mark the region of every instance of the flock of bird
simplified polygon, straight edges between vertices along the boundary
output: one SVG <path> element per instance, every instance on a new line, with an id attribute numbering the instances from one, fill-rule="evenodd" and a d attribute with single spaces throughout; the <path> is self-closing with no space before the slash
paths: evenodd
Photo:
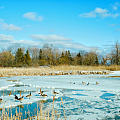
<path id="1" fill-rule="evenodd" d="M 15 94 L 15 100 L 17 100 L 21 102 L 23 102 L 21 101 L 25 98 L 23 97 L 25 96 L 19 97 Z M 40 92 L 38 94 L 43 97 L 47 97 L 47 94 L 44 94 L 44 90 L 43 92 L 40 87 Z M 32 95 L 30 91 L 30 94 L 26 95 L 25 97 L 29 98 L 29 100 Z M 53 93 L 54 95 L 59 94 L 59 93 L 54 90 Z M 0 104 L 3 100 L 2 97 L 1 99 L 0 97 Z M 11 93 L 11 91 L 9 95 L 10 97 Z M 21 96 L 21 92 L 20 95 Z"/>
<path id="2" fill-rule="evenodd" d="M 83 81 L 82 80 L 82 85 L 89 85 L 90 83 L 89 82 L 87 83 Z M 100 83 L 98 82 L 94 83 L 97 85 Z M 75 82 L 72 84 L 77 84 Z"/>
<path id="3" fill-rule="evenodd" d="M 87 83 L 83 81 L 82 80 L 82 84 L 85 85 L 89 85 L 90 83 L 89 82 Z M 97 85 L 100 83 L 98 82 L 94 83 Z"/>
<path id="4" fill-rule="evenodd" d="M 40 92 L 38 94 L 43 97 L 47 97 L 47 94 L 44 94 L 44 90 L 43 92 L 40 87 Z M 21 102 L 24 98 L 24 96 L 20 97 L 19 98 L 16 94 L 15 96 L 15 100 L 17 100 Z M 87 83 L 83 81 L 82 80 L 82 85 L 89 85 L 90 83 L 89 82 Z M 26 95 L 26 97 L 30 99 L 31 95 L 32 97 L 31 91 L 30 94 Z M 54 90 L 53 93 L 54 95 L 59 94 L 59 93 Z M 1 99 L 0 97 L 0 104 L 3 100 L 2 97 Z M 100 83 L 96 82 L 96 86 L 97 85 Z M 10 97 L 11 93 L 11 91 L 9 95 Z M 74 82 L 73 84 L 75 84 Z M 21 96 L 21 95 L 20 94 L 20 96 Z"/>

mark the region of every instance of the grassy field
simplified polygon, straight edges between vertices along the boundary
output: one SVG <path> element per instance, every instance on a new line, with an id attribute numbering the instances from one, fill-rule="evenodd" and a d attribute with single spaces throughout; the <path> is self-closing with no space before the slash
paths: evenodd
<path id="1" fill-rule="evenodd" d="M 112 70 L 112 71 L 116 70 L 120 70 L 120 66 L 71 66 L 67 65 L 65 66 L 55 66 L 51 67 L 52 69 L 57 70 L 62 70 L 66 71 L 73 70 L 83 70 L 88 71 L 91 70 L 89 71 L 94 70 Z"/>
<path id="2" fill-rule="evenodd" d="M 61 71 L 65 72 L 70 71 L 74 72 L 77 71 L 101 71 L 106 70 L 115 71 L 120 70 L 120 66 L 73 66 L 66 65 L 62 66 L 49 66 L 51 67 L 45 66 L 36 67 L 32 68 L 34 67 L 24 68 L 25 67 L 18 68 L 12 67 L 14 68 L 10 67 L 12 68 L 2 68 L 1 66 L 0 71 L 0 77 L 11 76 L 29 76 L 42 75 L 40 76 L 46 75 L 50 75 L 51 72 L 52 74 L 53 75 L 54 75 L 53 73 L 58 72 L 56 71 Z"/>

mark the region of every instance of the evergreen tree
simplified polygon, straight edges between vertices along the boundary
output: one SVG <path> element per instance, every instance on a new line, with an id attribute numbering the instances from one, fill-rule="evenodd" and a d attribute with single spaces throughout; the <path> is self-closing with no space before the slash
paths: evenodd
<path id="1" fill-rule="evenodd" d="M 81 57 L 80 51 L 77 55 L 78 58 L 82 58 Z"/>
<path id="2" fill-rule="evenodd" d="M 79 52 L 76 57 L 77 65 L 82 65 L 82 57 L 80 52 Z"/>
<path id="3" fill-rule="evenodd" d="M 43 55 L 42 49 L 40 49 L 39 54 L 39 60 L 41 60 Z"/>
<path id="4" fill-rule="evenodd" d="M 65 52 L 65 58 L 64 56 L 65 62 L 65 64 L 70 65 L 72 63 L 72 59 L 70 51 L 69 50 Z"/>
<path id="5" fill-rule="evenodd" d="M 63 63 L 68 64 L 69 64 L 68 51 L 65 51 L 65 58 L 64 56 L 65 62 Z"/>
<path id="6" fill-rule="evenodd" d="M 99 63 L 97 55 L 96 54 L 95 61 L 95 65 L 99 65 Z"/>
<path id="7" fill-rule="evenodd" d="M 46 61 L 49 62 L 45 59 L 47 59 L 47 57 L 45 58 L 44 52 L 41 48 L 39 52 L 39 57 L 38 62 L 40 66 L 46 65 Z"/>
<path id="8" fill-rule="evenodd" d="M 62 52 L 60 57 L 59 60 L 59 64 L 65 64 L 66 62 L 65 56 L 64 52 Z"/>
<path id="9" fill-rule="evenodd" d="M 26 65 L 30 66 L 32 61 L 31 62 L 31 58 L 28 50 L 27 49 L 25 56 L 24 55 L 25 63 Z"/>
<path id="10" fill-rule="evenodd" d="M 67 55 L 68 53 L 68 63 L 69 65 L 72 64 L 73 59 L 69 50 L 68 49 Z"/>
<path id="11" fill-rule="evenodd" d="M 64 56 L 64 52 L 62 52 L 61 57 L 62 58 L 66 57 Z"/>
<path id="12" fill-rule="evenodd" d="M 22 48 L 18 48 L 18 49 L 15 55 L 15 66 L 19 67 L 23 66 L 24 62 L 24 57 Z"/>

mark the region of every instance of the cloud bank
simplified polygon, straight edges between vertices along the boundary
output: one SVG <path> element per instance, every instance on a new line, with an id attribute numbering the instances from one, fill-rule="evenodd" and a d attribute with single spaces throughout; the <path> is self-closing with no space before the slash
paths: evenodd
<path id="1" fill-rule="evenodd" d="M 41 44 L 52 44 L 52 45 L 57 47 L 58 48 L 68 49 L 75 50 L 84 50 L 89 51 L 93 50 L 93 51 L 97 49 L 96 47 L 90 47 L 83 45 L 79 43 L 75 43 L 72 39 L 64 37 L 65 36 L 55 35 L 57 34 L 48 35 L 34 34 L 35 35 L 31 35 L 32 40 L 38 42 L 39 44 L 43 43 Z"/>
<path id="2" fill-rule="evenodd" d="M 106 9 L 100 8 L 95 8 L 94 10 L 87 13 L 83 13 L 78 16 L 88 18 L 94 18 L 98 17 L 103 18 L 109 17 L 114 18 L 118 17 L 120 15 L 117 13 L 113 13 Z"/>

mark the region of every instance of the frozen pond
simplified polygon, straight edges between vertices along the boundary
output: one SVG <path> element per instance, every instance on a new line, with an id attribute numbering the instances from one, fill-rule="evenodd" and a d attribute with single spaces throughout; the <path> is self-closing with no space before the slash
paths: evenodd
<path id="1" fill-rule="evenodd" d="M 23 113 L 23 119 L 28 117 L 28 114 L 25 113 L 29 111 L 29 116 L 37 115 L 36 114 L 35 109 L 36 109 L 38 105 L 41 100 L 44 100 L 43 107 L 45 109 L 50 108 L 51 105 L 52 107 L 52 102 L 54 94 L 53 93 L 54 90 L 60 94 L 55 95 L 55 100 L 54 107 L 58 112 L 60 115 L 60 119 L 64 119 L 64 113 L 67 118 L 67 120 L 71 119 L 72 120 L 111 120 L 115 119 L 116 120 L 120 120 L 120 77 L 109 77 L 109 75 L 64 75 L 62 76 L 30 76 L 6 77 L 0 78 L 0 96 L 3 100 L 0 104 L 0 109 L 6 108 L 10 108 L 14 115 L 15 110 L 18 109 L 18 105 L 21 105 L 20 111 Z M 14 95 L 16 95 L 20 98 L 20 93 L 24 98 L 21 102 L 15 99 Z M 42 91 L 43 90 L 46 95 L 47 93 L 47 97 L 43 97 L 38 94 L 40 90 L 40 87 Z M 25 97 L 25 96 L 29 94 L 31 91 L 32 95 L 30 99 Z M 61 106 L 61 96 L 63 100 L 64 106 Z M 10 96 L 8 95 L 11 94 Z M 63 110 L 64 107 L 64 111 Z"/>

